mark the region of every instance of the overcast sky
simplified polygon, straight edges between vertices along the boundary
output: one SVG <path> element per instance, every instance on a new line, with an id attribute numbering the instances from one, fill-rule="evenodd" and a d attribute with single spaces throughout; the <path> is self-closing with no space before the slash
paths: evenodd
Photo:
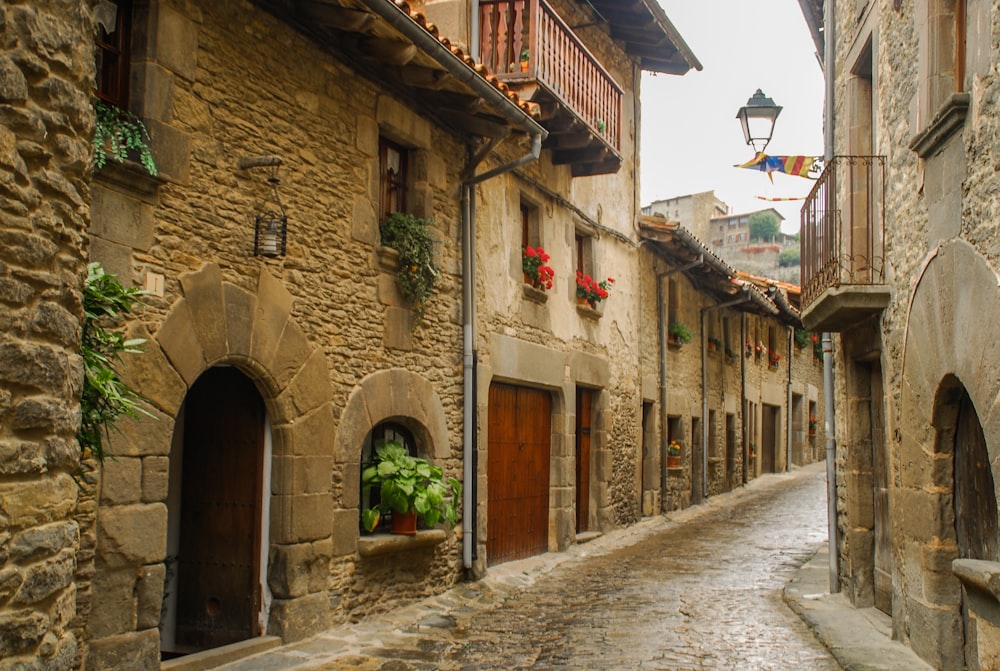
<path id="1" fill-rule="evenodd" d="M 790 197 L 806 195 L 814 182 L 798 177 L 775 175 L 773 186 L 764 173 L 731 167 L 753 157 L 753 150 L 746 145 L 736 113 L 758 87 L 783 108 L 766 152 L 770 155 L 799 154 L 822 156 L 823 79 L 809 32 L 796 0 L 659 0 L 667 15 L 704 67 L 681 76 L 643 74 L 642 88 L 641 163 L 641 197 L 643 206 L 654 200 L 710 190 L 729 205 L 734 214 L 775 206 L 786 218 L 782 230 L 798 231 L 801 202 L 773 203 L 758 200 L 755 196 Z"/>

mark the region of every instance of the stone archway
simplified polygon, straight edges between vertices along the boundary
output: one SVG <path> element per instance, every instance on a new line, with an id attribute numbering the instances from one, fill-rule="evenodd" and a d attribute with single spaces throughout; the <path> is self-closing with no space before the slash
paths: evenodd
<path id="1" fill-rule="evenodd" d="M 272 596 L 267 631 L 291 642 L 324 628 L 332 622 L 326 592 L 302 590 L 296 582 L 303 556 L 310 562 L 316 541 L 332 538 L 333 522 L 329 490 L 312 493 L 295 483 L 295 473 L 304 469 L 332 473 L 334 420 L 329 372 L 323 352 L 313 347 L 291 315 L 292 296 L 278 279 L 261 269 L 254 293 L 224 280 L 219 265 L 208 264 L 179 278 L 183 296 L 174 301 L 153 335 L 137 322 L 128 329 L 131 337 L 147 338 L 143 354 L 127 359 L 123 377 L 147 400 L 156 420 L 121 422 L 122 433 L 112 436 L 98 513 L 91 623 L 91 650 L 122 648 L 125 636 L 137 655 L 152 664 L 159 658 L 158 620 L 165 576 L 168 476 L 174 424 L 190 386 L 209 368 L 220 365 L 235 366 L 254 382 L 264 401 L 273 437 L 271 493 L 268 583 Z"/>
<path id="2" fill-rule="evenodd" d="M 1000 296 L 997 274 L 971 245 L 960 240 L 942 245 L 926 263 L 911 298 L 904 345 L 897 432 L 900 447 L 895 462 L 899 472 L 893 499 L 896 565 L 903 599 L 896 621 L 917 653 L 939 668 L 959 668 L 963 666 L 961 588 L 952 571 L 951 561 L 958 557 L 954 505 L 955 490 L 954 449 L 958 401 L 952 402 L 956 390 L 964 389 L 979 418 L 994 482 L 998 481 L 997 457 L 1000 453 L 1000 413 L 996 401 L 1000 392 L 1000 344 L 990 330 L 979 326 L 1000 320 Z"/>

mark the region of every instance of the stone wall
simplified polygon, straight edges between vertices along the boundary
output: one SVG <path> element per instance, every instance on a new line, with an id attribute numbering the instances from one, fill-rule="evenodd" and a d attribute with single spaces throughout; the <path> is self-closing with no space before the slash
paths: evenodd
<path id="1" fill-rule="evenodd" d="M 73 631 L 76 595 L 73 579 L 81 533 L 73 517 L 78 495 L 79 446 L 76 441 L 82 374 L 80 354 L 81 289 L 86 257 L 85 231 L 88 224 L 90 145 L 93 113 L 88 93 L 94 75 L 92 53 L 79 45 L 91 43 L 92 25 L 89 3 L 9 0 L 0 7 L 0 208 L 3 224 L 0 240 L 0 482 L 0 669 L 70 669 L 76 664 L 79 631 Z"/>
<path id="2" fill-rule="evenodd" d="M 996 23 L 997 2 L 973 0 L 967 3 L 964 81 L 954 82 L 954 3 L 874 3 L 862 14 L 844 9 L 838 17 L 837 83 L 835 141 L 837 154 L 859 153 L 858 112 L 865 110 L 864 83 L 853 74 L 873 38 L 873 153 L 884 156 L 892 187 L 885 190 L 887 283 L 892 291 L 889 306 L 870 323 L 844 333 L 837 342 L 838 519 L 841 536 L 841 583 L 860 607 L 873 599 L 874 541 L 878 525 L 887 526 L 891 539 L 891 609 L 895 634 L 937 668 L 980 668 L 973 650 L 963 651 L 961 640 L 976 641 L 975 623 L 962 625 L 962 588 L 950 565 L 959 552 L 954 523 L 956 494 L 953 437 L 942 418 L 954 411 L 956 390 L 968 392 L 983 430 L 989 462 L 996 463 L 1000 445 L 995 416 L 997 367 L 992 338 L 980 324 L 992 323 L 998 296 L 996 279 L 1000 256 L 996 235 L 996 133 L 1000 124 L 995 108 L 1000 27 Z M 869 448 L 883 441 L 890 454 L 890 517 L 880 521 L 870 507 L 874 477 Z M 994 626 L 981 628 L 980 650 L 989 650 L 997 644 Z M 876 399 L 867 377 L 875 370 L 884 396 Z M 872 409 L 884 411 L 884 422 L 869 422 Z"/>

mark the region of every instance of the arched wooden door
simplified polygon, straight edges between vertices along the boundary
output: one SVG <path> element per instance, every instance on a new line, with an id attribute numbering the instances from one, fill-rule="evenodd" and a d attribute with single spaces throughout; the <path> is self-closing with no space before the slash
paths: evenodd
<path id="1" fill-rule="evenodd" d="M 487 560 L 490 565 L 543 553 L 548 550 L 549 486 L 551 428 L 551 397 L 547 391 L 494 383 L 490 387 L 489 397 L 487 552 Z"/>
<path id="2" fill-rule="evenodd" d="M 224 367 L 207 370 L 190 389 L 185 402 L 180 517 L 180 540 L 177 560 L 178 582 L 176 626 L 176 644 L 183 651 L 213 648 L 260 635 L 258 622 L 261 602 L 260 565 L 262 478 L 265 426 L 264 402 L 252 381 L 235 368 Z"/>

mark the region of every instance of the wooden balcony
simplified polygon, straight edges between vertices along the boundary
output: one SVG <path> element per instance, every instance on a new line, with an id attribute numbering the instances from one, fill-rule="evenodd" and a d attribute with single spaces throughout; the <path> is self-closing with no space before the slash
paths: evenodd
<path id="1" fill-rule="evenodd" d="M 888 306 L 890 291 L 885 282 L 885 159 L 881 156 L 836 156 L 828 163 L 802 208 L 801 245 L 802 321 L 809 331 L 844 332 Z"/>
<path id="2" fill-rule="evenodd" d="M 522 98 L 539 104 L 542 114 L 541 123 L 550 132 L 545 147 L 551 149 L 554 163 L 571 165 L 573 177 L 617 172 L 621 164 L 622 89 L 550 6 L 541 0 L 480 0 L 479 30 L 481 47 L 480 60 Z"/>

